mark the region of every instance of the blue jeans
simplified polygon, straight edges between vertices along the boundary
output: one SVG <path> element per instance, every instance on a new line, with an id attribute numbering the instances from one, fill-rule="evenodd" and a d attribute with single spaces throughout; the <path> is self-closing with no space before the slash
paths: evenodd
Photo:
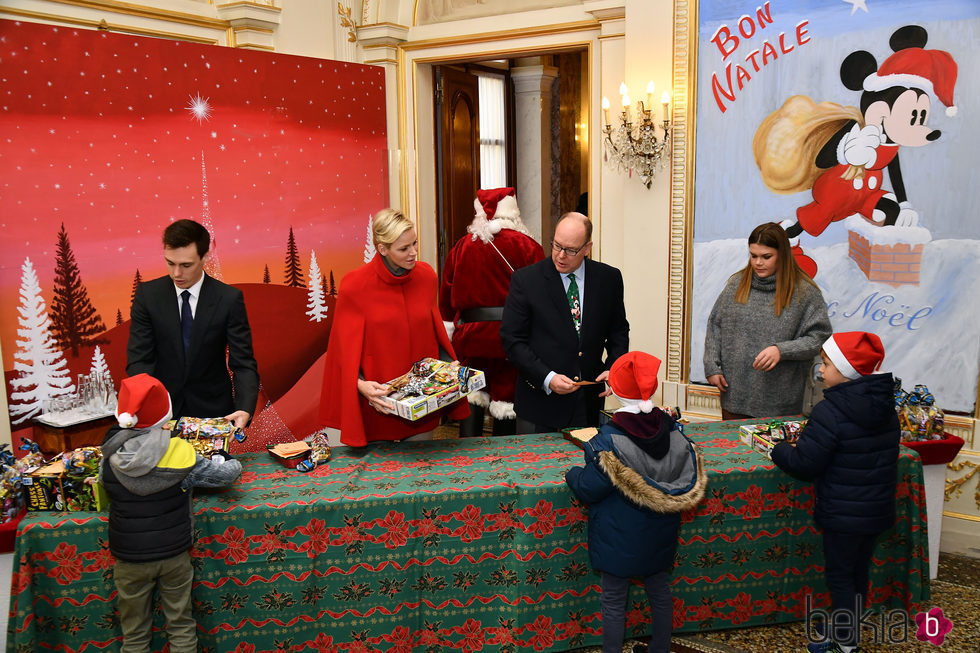
<path id="1" fill-rule="evenodd" d="M 625 630 L 625 617 L 630 579 L 601 572 L 601 607 L 603 644 L 601 653 L 621 653 Z M 672 602 L 668 572 L 664 571 L 647 576 L 643 580 L 651 608 L 652 620 L 652 630 L 648 653 L 669 653 L 672 627 Z"/>

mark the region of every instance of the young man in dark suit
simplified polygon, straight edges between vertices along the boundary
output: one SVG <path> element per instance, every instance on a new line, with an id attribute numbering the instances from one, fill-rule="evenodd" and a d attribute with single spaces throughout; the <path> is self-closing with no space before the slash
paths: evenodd
<path id="1" fill-rule="evenodd" d="M 242 291 L 205 275 L 204 266 L 210 246 L 210 236 L 206 228 L 191 220 L 179 220 L 168 226 L 163 235 L 164 253 L 169 275 L 139 284 L 133 300 L 126 372 L 131 376 L 146 372 L 164 384 L 172 399 L 174 417 L 224 417 L 240 428 L 247 425 L 255 411 L 259 386 L 257 367 L 253 354 L 251 334 Z"/>
<path id="2" fill-rule="evenodd" d="M 592 223 L 585 215 L 573 212 L 564 215 L 556 227 L 550 258 L 516 271 L 512 277 L 500 329 L 501 340 L 508 358 L 520 371 L 515 403 L 519 432 L 549 432 L 572 426 L 597 425 L 603 400 L 609 393 L 604 384 L 610 365 L 629 350 L 629 325 L 625 314 L 623 280 L 619 269 L 587 259 L 592 249 Z M 599 381 L 593 385 L 579 385 L 584 381 Z"/>

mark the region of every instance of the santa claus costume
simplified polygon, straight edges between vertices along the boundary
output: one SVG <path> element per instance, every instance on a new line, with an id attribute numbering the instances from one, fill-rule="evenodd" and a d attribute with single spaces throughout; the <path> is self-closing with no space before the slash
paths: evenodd
<path id="1" fill-rule="evenodd" d="M 499 326 L 513 271 L 544 259 L 542 247 L 531 237 L 521 219 L 514 188 L 505 187 L 478 191 L 474 204 L 476 215 L 465 236 L 456 243 L 445 260 L 439 302 L 442 315 L 451 333 L 454 350 L 463 364 L 486 372 L 487 389 L 469 394 L 472 417 L 461 425 L 460 436 L 482 435 L 483 409 L 488 408 L 494 419 L 494 435 L 514 433 L 516 415 L 513 408 L 517 371 L 506 359 L 499 337 Z"/>

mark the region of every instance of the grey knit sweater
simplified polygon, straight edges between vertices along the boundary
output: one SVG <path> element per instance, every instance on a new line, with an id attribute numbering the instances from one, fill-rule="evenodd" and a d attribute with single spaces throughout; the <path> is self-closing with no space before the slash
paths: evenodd
<path id="1" fill-rule="evenodd" d="M 819 289 L 808 283 L 798 284 L 792 300 L 777 318 L 773 311 L 776 274 L 761 280 L 754 274 L 747 304 L 735 303 L 734 296 L 741 276 L 739 272 L 730 278 L 715 303 L 708 319 L 703 362 L 706 377 L 723 373 L 729 388 L 721 394 L 721 404 L 727 411 L 758 417 L 770 417 L 801 413 L 806 379 L 812 361 L 832 332 L 825 302 Z M 752 363 L 758 353 L 770 345 L 777 345 L 782 359 L 772 371 L 764 372 L 752 368 Z"/>

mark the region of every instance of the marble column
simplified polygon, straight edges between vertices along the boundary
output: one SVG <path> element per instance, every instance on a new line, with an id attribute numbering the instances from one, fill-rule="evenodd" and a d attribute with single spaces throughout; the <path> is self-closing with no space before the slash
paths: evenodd
<path id="1" fill-rule="evenodd" d="M 515 186 L 522 217 L 532 237 L 541 242 L 541 238 L 551 238 L 551 150 L 552 86 L 558 74 L 557 68 L 539 63 L 530 65 L 521 65 L 510 70 L 515 94 L 515 123 L 516 157 Z"/>
<path id="2" fill-rule="evenodd" d="M 403 153 L 399 145 L 398 82 L 398 46 L 407 40 L 408 28 L 398 25 L 383 24 L 379 25 L 367 25 L 357 28 L 356 32 L 358 43 L 363 53 L 363 63 L 382 67 L 385 72 L 386 104 L 386 121 L 388 148 L 389 206 L 406 210 L 401 189 L 402 166 L 404 165 Z"/>

